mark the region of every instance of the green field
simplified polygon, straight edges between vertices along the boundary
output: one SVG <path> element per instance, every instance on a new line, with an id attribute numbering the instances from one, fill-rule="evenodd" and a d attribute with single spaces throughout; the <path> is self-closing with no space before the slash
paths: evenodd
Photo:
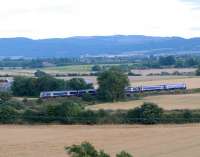
<path id="1" fill-rule="evenodd" d="M 74 73 L 78 72 L 82 73 L 80 72 L 90 72 L 93 65 L 71 65 L 67 66 L 54 67 L 44 68 L 40 69 L 46 71 L 50 71 L 65 72 L 74 72 Z"/>
<path id="2" fill-rule="evenodd" d="M 91 72 L 92 68 L 95 65 L 91 64 L 87 64 L 89 65 L 75 65 L 61 66 L 53 67 L 43 68 L 39 69 L 47 72 L 55 72 L 59 73 L 59 72 L 63 73 L 61 72 L 70 73 L 87 73 Z M 120 64 L 98 64 L 101 66 L 115 66 Z"/>

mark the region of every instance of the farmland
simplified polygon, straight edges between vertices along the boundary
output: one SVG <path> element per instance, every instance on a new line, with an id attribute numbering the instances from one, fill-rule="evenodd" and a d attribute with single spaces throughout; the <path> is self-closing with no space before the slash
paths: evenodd
<path id="1" fill-rule="evenodd" d="M 84 141 L 88 141 L 95 145 L 96 148 L 103 149 L 114 157 L 114 154 L 121 150 L 125 150 L 131 153 L 136 157 L 186 157 L 190 156 L 195 157 L 199 157 L 200 151 L 199 147 L 200 143 L 200 138 L 199 129 L 200 125 L 196 124 L 189 125 L 165 125 L 145 126 L 131 125 L 133 126 L 126 125 L 122 126 L 118 125 L 112 126 L 109 125 L 105 126 L 64 126 L 59 125 L 37 126 L 30 126 L 0 125 L 0 157 L 36 157 L 34 156 L 42 157 L 68 157 L 64 151 L 64 147 L 74 144 L 78 144 Z"/>
<path id="2" fill-rule="evenodd" d="M 200 79 L 200 77 L 196 77 L 180 76 L 129 76 L 130 84 L 133 86 L 150 85 L 156 85 L 168 83 L 185 83 L 187 84 L 187 88 L 190 89 L 200 88 L 200 83 L 199 85 Z M 95 83 L 94 84 L 96 87 L 97 85 L 97 83 L 96 76 L 85 76 L 80 78 L 83 78 L 89 82 Z M 68 80 L 72 78 L 73 77 L 60 77 L 60 79 Z"/>
<path id="3" fill-rule="evenodd" d="M 131 71 L 137 74 L 140 74 L 144 76 L 151 74 L 156 74 L 164 72 L 171 73 L 171 74 L 175 72 L 181 72 L 179 73 L 187 72 L 185 73 L 191 72 L 195 72 L 196 68 L 166 68 L 162 69 L 147 69 L 137 70 L 133 70 Z"/>
<path id="4" fill-rule="evenodd" d="M 178 109 L 200 109 L 200 94 L 185 94 L 181 95 L 167 95 L 153 96 L 149 96 L 139 100 L 124 102 L 109 103 L 94 105 L 95 106 L 90 106 L 89 109 L 95 109 L 93 110 L 102 109 L 107 109 L 116 110 L 120 109 L 125 110 L 137 107 L 141 105 L 145 102 L 152 102 L 157 104 L 161 107 L 167 110 Z"/>

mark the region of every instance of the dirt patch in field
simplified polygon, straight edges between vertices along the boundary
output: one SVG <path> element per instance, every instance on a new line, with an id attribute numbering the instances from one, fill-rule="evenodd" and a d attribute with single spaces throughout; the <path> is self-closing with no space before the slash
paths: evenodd
<path id="1" fill-rule="evenodd" d="M 87 108 L 96 110 L 99 109 L 109 109 L 116 110 L 121 109 L 125 110 L 130 109 L 137 107 L 141 105 L 145 102 L 152 102 L 157 104 L 161 107 L 168 110 L 177 109 L 200 109 L 200 94 L 185 94 L 181 95 L 166 95 L 154 96 L 150 96 L 146 97 L 141 100 L 138 100 L 125 102 L 107 103 L 90 106 Z"/>
<path id="2" fill-rule="evenodd" d="M 136 157 L 189 157 L 187 156 L 195 157 L 199 157 L 200 151 L 200 125 L 171 125 L 145 126 L 114 126 L 0 126 L 0 157 L 68 157 L 64 151 L 64 147 L 74 144 L 78 144 L 83 141 L 88 141 L 95 145 L 99 149 L 103 149 L 114 157 L 114 154 L 122 150 L 130 152 Z"/>

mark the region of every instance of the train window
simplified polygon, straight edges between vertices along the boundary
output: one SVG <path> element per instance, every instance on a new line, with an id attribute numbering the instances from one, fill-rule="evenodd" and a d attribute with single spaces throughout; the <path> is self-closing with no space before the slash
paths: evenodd
<path id="1" fill-rule="evenodd" d="M 70 92 L 70 94 L 77 94 L 77 92 Z"/>

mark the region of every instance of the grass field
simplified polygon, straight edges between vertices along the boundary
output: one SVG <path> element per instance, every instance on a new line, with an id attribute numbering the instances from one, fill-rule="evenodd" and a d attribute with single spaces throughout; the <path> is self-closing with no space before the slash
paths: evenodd
<path id="1" fill-rule="evenodd" d="M 53 67 L 40 69 L 45 71 L 48 72 L 58 72 L 56 73 L 62 72 L 71 73 L 69 72 L 74 73 L 88 73 L 90 72 L 93 65 L 70 65 L 68 66 Z"/>
<path id="2" fill-rule="evenodd" d="M 144 98 L 140 100 L 131 101 L 125 102 L 107 103 L 90 106 L 87 108 L 95 110 L 100 109 L 109 109 L 116 110 L 121 109 L 125 110 L 129 109 L 134 108 L 141 105 L 145 102 L 152 102 L 157 104 L 161 107 L 168 110 L 177 109 L 200 109 L 200 94 L 187 94 L 183 95 L 167 95 L 153 96 L 149 96 Z"/>
<path id="3" fill-rule="evenodd" d="M 145 126 L 139 126 L 135 125 L 131 126 L 127 125 L 121 126 L 117 125 L 111 126 L 112 125 L 104 126 L 67 126 L 61 125 L 39 126 L 21 126 L 9 125 L 11 126 L 3 125 L 0 126 L 0 157 L 68 157 L 64 151 L 64 146 L 69 146 L 73 144 L 78 144 L 84 141 L 88 141 L 95 145 L 98 149 L 103 149 L 114 157 L 114 154 L 122 150 L 125 150 L 131 153 L 136 157 L 199 157 L 200 151 L 200 136 L 199 132 L 200 128 L 200 125 L 190 124 L 192 125 L 167 125 Z"/>

